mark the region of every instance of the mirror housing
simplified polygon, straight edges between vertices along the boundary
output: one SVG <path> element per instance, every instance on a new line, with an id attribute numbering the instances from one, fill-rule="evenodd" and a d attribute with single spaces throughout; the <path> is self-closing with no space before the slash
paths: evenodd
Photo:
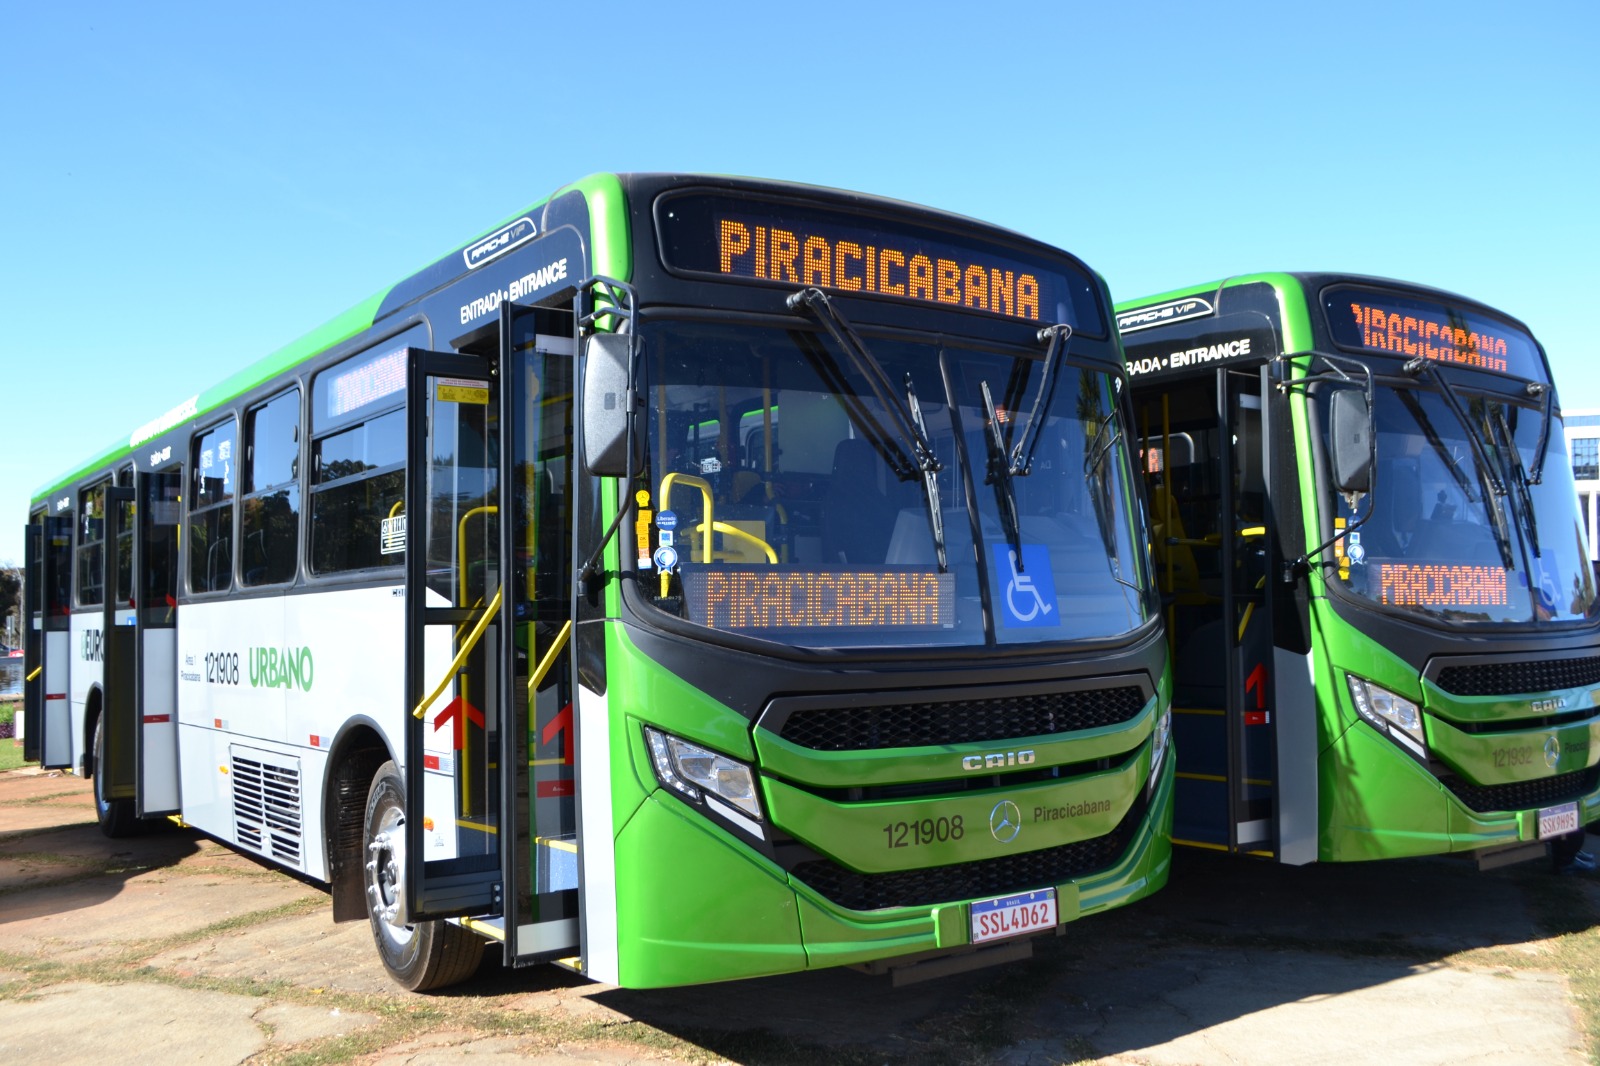
<path id="1" fill-rule="evenodd" d="M 1332 479 L 1337 490 L 1342 493 L 1365 493 L 1370 491 L 1372 468 L 1373 428 L 1371 412 L 1364 394 L 1353 389 L 1336 390 L 1330 398 L 1329 455 Z"/>
<path id="2" fill-rule="evenodd" d="M 587 338 L 583 352 L 583 403 L 582 408 L 584 460 L 590 472 L 600 476 L 623 477 L 642 467 L 644 437 L 635 423 L 636 410 L 631 380 L 632 358 L 632 337 L 617 333 L 594 333 Z M 633 455 L 627 454 L 631 428 Z"/>

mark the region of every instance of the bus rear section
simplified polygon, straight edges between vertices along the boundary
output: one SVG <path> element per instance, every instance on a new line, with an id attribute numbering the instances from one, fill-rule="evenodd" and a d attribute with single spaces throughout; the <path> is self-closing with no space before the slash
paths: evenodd
<path id="1" fill-rule="evenodd" d="M 1133 302 L 1118 310 L 1134 386 L 1159 579 L 1168 598 L 1179 762 L 1174 838 L 1180 842 L 1303 863 L 1473 851 L 1485 865 L 1543 854 L 1547 841 L 1595 819 L 1600 802 L 1600 718 L 1594 709 L 1600 662 L 1595 595 L 1554 385 L 1539 344 L 1514 319 L 1464 298 L 1378 278 L 1275 274 L 1250 276 Z"/>

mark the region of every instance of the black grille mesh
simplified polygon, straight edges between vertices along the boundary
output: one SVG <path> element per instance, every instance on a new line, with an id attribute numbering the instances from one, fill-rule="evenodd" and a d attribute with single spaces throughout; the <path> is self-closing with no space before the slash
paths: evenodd
<path id="1" fill-rule="evenodd" d="M 824 751 L 877 750 L 928 745 L 972 743 L 1051 735 L 1123 723 L 1135 717 L 1147 702 L 1139 685 L 1112 688 L 953 701 L 881 705 L 843 706 L 798 710 L 790 714 L 779 733 L 783 738 L 802 747 Z"/>
<path id="2" fill-rule="evenodd" d="M 1439 672 L 1436 682 L 1443 691 L 1460 696 L 1485 696 L 1535 693 L 1600 684 L 1600 657 L 1591 656 L 1569 659 L 1521 661 L 1453 666 L 1446 667 Z"/>
<path id="3" fill-rule="evenodd" d="M 1527 781 L 1495 785 L 1475 785 L 1454 774 L 1442 774 L 1439 779 L 1449 791 L 1475 812 L 1490 812 L 1528 810 L 1555 805 L 1579 798 L 1600 787 L 1600 765 L 1589 769 Z"/>
<path id="4" fill-rule="evenodd" d="M 1109 867 L 1123 855 L 1144 817 L 1148 801 L 1143 793 L 1119 824 L 1108 835 L 1061 846 L 974 862 L 878 874 L 859 874 L 826 859 L 803 862 L 792 870 L 793 877 L 806 884 L 837 905 L 851 910 L 864 911 L 897 907 L 921 907 L 958 900 L 996 896 L 1053 886 Z"/>

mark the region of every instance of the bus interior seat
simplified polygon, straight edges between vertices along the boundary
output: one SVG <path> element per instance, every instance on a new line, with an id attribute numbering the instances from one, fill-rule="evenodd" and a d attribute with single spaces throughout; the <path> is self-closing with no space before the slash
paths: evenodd
<path id="1" fill-rule="evenodd" d="M 880 564 L 886 559 L 897 509 L 878 487 L 878 464 L 872 447 L 862 439 L 844 439 L 836 444 L 831 477 L 824 498 L 822 520 L 822 545 L 825 563 Z"/>
<path id="2" fill-rule="evenodd" d="M 1175 702 L 1198 708 L 1218 708 L 1226 706 L 1226 671 L 1228 659 L 1224 621 L 1218 617 L 1198 624 L 1180 644 L 1175 657 L 1173 676 Z"/>

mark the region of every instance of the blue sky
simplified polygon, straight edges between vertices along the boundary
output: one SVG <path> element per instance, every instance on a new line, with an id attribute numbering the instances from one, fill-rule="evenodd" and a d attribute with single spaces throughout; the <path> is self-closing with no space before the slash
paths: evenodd
<path id="1" fill-rule="evenodd" d="M 1600 276 L 1596 165 L 1600 160 L 1600 6 L 1592 3 L 1084 4 L 656 3 L 338 4 L 89 3 L 9 6 L 0 22 L 0 309 L 0 562 L 20 559 L 27 500 L 34 490 L 145 422 L 578 176 L 601 170 L 700 170 L 777 177 L 894 196 L 998 222 L 1074 251 L 1101 272 L 1119 300 L 1258 269 L 1336 269 L 1400 277 L 1463 292 L 1525 319 L 1549 349 L 1565 407 L 1600 407 L 1600 380 L 1587 330 Z"/>

